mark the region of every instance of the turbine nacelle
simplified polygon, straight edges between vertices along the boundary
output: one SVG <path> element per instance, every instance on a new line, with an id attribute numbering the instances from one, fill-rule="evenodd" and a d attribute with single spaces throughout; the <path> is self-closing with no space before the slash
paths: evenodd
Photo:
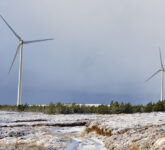
<path id="1" fill-rule="evenodd" d="M 23 40 L 19 40 L 19 45 L 23 45 L 24 41 Z"/>
<path id="2" fill-rule="evenodd" d="M 163 67 L 161 67 L 160 71 L 161 71 L 165 72 L 165 71 Z"/>

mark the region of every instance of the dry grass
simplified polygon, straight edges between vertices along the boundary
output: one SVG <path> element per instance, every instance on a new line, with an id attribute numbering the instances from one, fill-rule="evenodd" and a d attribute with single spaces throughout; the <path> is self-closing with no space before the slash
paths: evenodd
<path id="1" fill-rule="evenodd" d="M 100 129 L 100 128 L 96 126 L 92 126 L 91 128 L 87 127 L 86 130 L 87 133 L 94 132 L 95 132 L 100 135 L 107 136 L 112 136 L 112 135 L 111 131 L 106 131 L 102 129 Z"/>
<path id="2" fill-rule="evenodd" d="M 129 131 L 131 129 L 125 129 L 121 131 L 120 134 L 123 134 Z"/>
<path id="3" fill-rule="evenodd" d="M 136 145 L 132 145 L 127 149 L 130 150 L 140 150 L 138 146 Z"/>
<path id="4" fill-rule="evenodd" d="M 43 150 L 44 149 L 42 145 L 33 144 L 23 143 L 19 143 L 17 140 L 15 144 L 7 144 L 3 145 L 3 148 L 14 149 L 16 150 L 17 149 L 32 150 Z"/>
<path id="5" fill-rule="evenodd" d="M 43 146 L 37 145 L 30 145 L 32 146 L 28 146 L 27 149 L 30 150 L 43 150 L 44 149 Z"/>

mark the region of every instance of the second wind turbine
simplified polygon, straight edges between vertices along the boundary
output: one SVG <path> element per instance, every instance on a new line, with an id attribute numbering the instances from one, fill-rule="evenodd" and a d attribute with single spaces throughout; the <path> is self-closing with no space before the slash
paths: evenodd
<path id="1" fill-rule="evenodd" d="M 146 80 L 146 82 L 152 78 L 153 77 L 160 72 L 161 72 L 162 77 L 161 80 L 161 99 L 159 100 L 163 101 L 163 95 L 164 81 L 164 74 L 165 70 L 163 65 L 161 53 L 161 49 L 159 48 L 160 62 L 160 69 L 154 73 L 151 77 Z"/>
<path id="2" fill-rule="evenodd" d="M 15 60 L 19 52 L 20 52 L 19 69 L 18 85 L 17 100 L 17 105 L 21 105 L 21 101 L 22 87 L 22 67 L 23 51 L 23 45 L 25 44 L 29 44 L 39 42 L 51 40 L 54 40 L 52 39 L 44 39 L 38 40 L 28 41 L 24 41 L 11 27 L 4 18 L 0 15 L 0 16 L 5 23 L 13 33 L 19 41 L 19 45 L 18 46 L 12 62 L 10 67 L 9 72 L 9 74 L 11 70 Z"/>

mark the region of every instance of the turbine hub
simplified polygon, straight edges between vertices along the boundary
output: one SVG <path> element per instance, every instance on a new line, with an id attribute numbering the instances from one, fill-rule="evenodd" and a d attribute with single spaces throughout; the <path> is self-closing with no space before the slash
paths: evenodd
<path id="1" fill-rule="evenodd" d="M 160 71 L 161 69 L 161 71 L 165 71 L 163 67 L 161 67 Z"/>
<path id="2" fill-rule="evenodd" d="M 19 44 L 23 44 L 23 40 L 21 40 L 20 39 Z"/>

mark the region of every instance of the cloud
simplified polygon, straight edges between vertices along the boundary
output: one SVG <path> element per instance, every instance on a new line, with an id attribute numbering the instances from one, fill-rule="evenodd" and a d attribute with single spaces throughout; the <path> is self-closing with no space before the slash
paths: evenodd
<path id="1" fill-rule="evenodd" d="M 65 1 L 49 0 L 45 1 L 37 0 L 27 0 L 23 1 L 19 0 L 12 1 L 6 0 L 1 0 L 0 12 L 7 20 L 21 37 L 26 40 L 30 40 L 53 37 L 56 40 L 38 44 L 28 45 L 24 47 L 23 68 L 23 103 L 28 96 L 29 103 L 49 103 L 49 101 L 55 99 L 61 101 L 70 102 L 75 101 L 79 103 L 106 103 L 111 99 L 122 100 L 129 101 L 133 103 L 145 103 L 149 101 L 155 101 L 159 99 L 160 92 L 159 75 L 145 85 L 144 80 L 159 68 L 159 64 L 158 46 L 162 47 L 162 55 L 165 56 L 164 48 L 165 50 L 164 40 L 165 36 L 164 31 L 165 22 L 163 18 L 164 12 L 164 1 L 145 0 L 147 1 L 137 0 L 133 1 L 129 0 L 124 1 L 120 0 L 113 1 L 111 0 L 88 0 L 79 1 L 75 0 Z M 2 21 L 0 21 L 0 38 L 1 42 L 0 49 L 0 65 L 1 75 L 0 73 L 1 90 L 0 94 L 3 98 L 2 103 L 11 103 L 11 98 L 16 99 L 17 80 L 18 70 L 18 57 L 10 76 L 7 75 L 8 70 L 18 42 Z M 10 88 L 13 94 L 8 93 Z"/>

